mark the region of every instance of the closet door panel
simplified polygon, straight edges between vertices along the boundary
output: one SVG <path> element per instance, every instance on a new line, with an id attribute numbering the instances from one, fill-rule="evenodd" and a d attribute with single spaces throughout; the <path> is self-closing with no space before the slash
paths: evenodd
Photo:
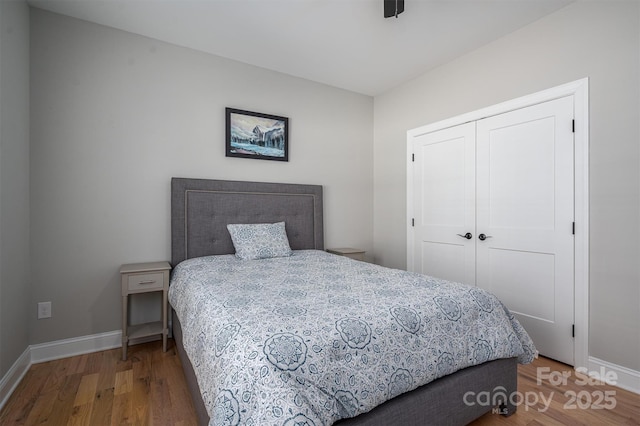
<path id="1" fill-rule="evenodd" d="M 573 365 L 573 343 L 571 333 L 573 321 L 573 241 L 572 226 L 574 218 L 573 193 L 573 97 L 567 97 L 481 120 L 477 124 L 477 177 L 476 232 L 487 236 L 485 240 L 477 239 L 476 284 L 496 294 L 517 317 L 531 335 L 539 351 L 543 354 Z"/>
<path id="2" fill-rule="evenodd" d="M 413 214 L 415 231 L 414 244 L 414 269 L 422 273 L 453 281 L 475 285 L 475 242 L 460 235 L 474 234 L 475 216 L 475 123 L 469 123 L 459 126 L 415 137 L 413 147 L 415 157 L 414 166 L 414 210 Z"/>

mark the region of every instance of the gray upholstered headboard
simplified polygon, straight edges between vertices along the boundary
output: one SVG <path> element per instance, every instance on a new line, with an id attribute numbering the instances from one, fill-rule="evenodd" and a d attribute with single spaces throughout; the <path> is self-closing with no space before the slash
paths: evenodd
<path id="1" fill-rule="evenodd" d="M 291 248 L 295 250 L 306 249 L 324 249 L 323 232 L 323 212 L 322 185 L 308 185 L 196 179 L 180 178 L 171 178 L 171 214 L 172 266 L 186 259 L 203 256 L 236 253 L 226 226 L 230 223 L 272 223 L 284 221 Z"/>

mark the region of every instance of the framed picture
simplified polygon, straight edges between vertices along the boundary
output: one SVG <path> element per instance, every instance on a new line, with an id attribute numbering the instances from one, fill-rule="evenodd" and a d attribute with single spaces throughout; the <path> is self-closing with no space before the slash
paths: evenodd
<path id="1" fill-rule="evenodd" d="M 288 161 L 288 118 L 284 117 L 248 111 L 230 108 L 226 108 L 226 156 L 282 161 Z"/>

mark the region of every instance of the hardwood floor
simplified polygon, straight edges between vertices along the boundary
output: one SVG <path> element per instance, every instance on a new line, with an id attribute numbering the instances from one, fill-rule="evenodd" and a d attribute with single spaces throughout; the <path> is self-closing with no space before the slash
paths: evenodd
<path id="1" fill-rule="evenodd" d="M 122 349 L 116 349 L 84 355 L 33 365 L 0 413 L 0 425 L 151 425 L 197 425 L 196 415 L 189 395 L 179 359 L 172 341 L 167 352 L 163 354 L 161 341 L 157 341 L 129 347 L 127 361 L 122 361 Z"/>
<path id="2" fill-rule="evenodd" d="M 197 421 L 177 354 L 171 340 L 168 352 L 163 353 L 160 341 L 130 346 L 128 361 L 122 361 L 120 348 L 33 365 L 0 413 L 0 425 L 180 425 L 195 425 Z M 640 396 L 615 387 L 596 383 L 585 384 L 584 376 L 576 376 L 571 367 L 540 357 L 533 364 L 519 367 L 518 391 L 527 403 L 520 404 L 516 413 L 508 418 L 489 413 L 472 423 L 473 426 L 496 425 L 640 425 Z M 538 372 L 546 377 L 537 385 Z M 561 373 L 571 374 L 561 381 Z M 550 401 L 547 410 L 544 401 Z"/>

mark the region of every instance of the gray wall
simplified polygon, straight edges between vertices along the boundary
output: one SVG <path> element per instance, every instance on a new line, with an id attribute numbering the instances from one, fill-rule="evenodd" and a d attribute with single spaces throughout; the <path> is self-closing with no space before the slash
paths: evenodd
<path id="1" fill-rule="evenodd" d="M 352 245 L 373 251 L 373 99 L 368 97 L 67 17 L 32 8 L 31 21 L 31 157 L 32 307 L 39 301 L 52 300 L 53 317 L 48 320 L 30 320 L 31 344 L 120 329 L 121 312 L 118 267 L 123 263 L 170 259 L 170 180 L 171 176 L 320 184 L 325 187 L 326 247 Z M 290 119 L 290 150 L 288 163 L 224 157 L 224 110 L 226 106 L 286 116 Z"/>
<path id="2" fill-rule="evenodd" d="M 638 120 L 640 113 L 640 14 L 638 2 L 587 2 L 575 3 L 514 33 L 461 57 L 375 99 L 374 104 L 374 243 L 376 260 L 385 265 L 402 268 L 406 266 L 406 134 L 407 130 L 586 77 L 590 80 L 590 355 L 638 371 L 640 367 L 640 174 L 640 130 Z"/>
<path id="3" fill-rule="evenodd" d="M 29 282 L 29 87 L 29 17 L 27 3 L 22 0 L 1 0 L 0 5 L 0 233 L 1 237 L 0 246 L 0 377 L 4 376 L 16 360 L 29 346 L 27 314 L 35 314 L 35 308 L 28 310 Z"/>

